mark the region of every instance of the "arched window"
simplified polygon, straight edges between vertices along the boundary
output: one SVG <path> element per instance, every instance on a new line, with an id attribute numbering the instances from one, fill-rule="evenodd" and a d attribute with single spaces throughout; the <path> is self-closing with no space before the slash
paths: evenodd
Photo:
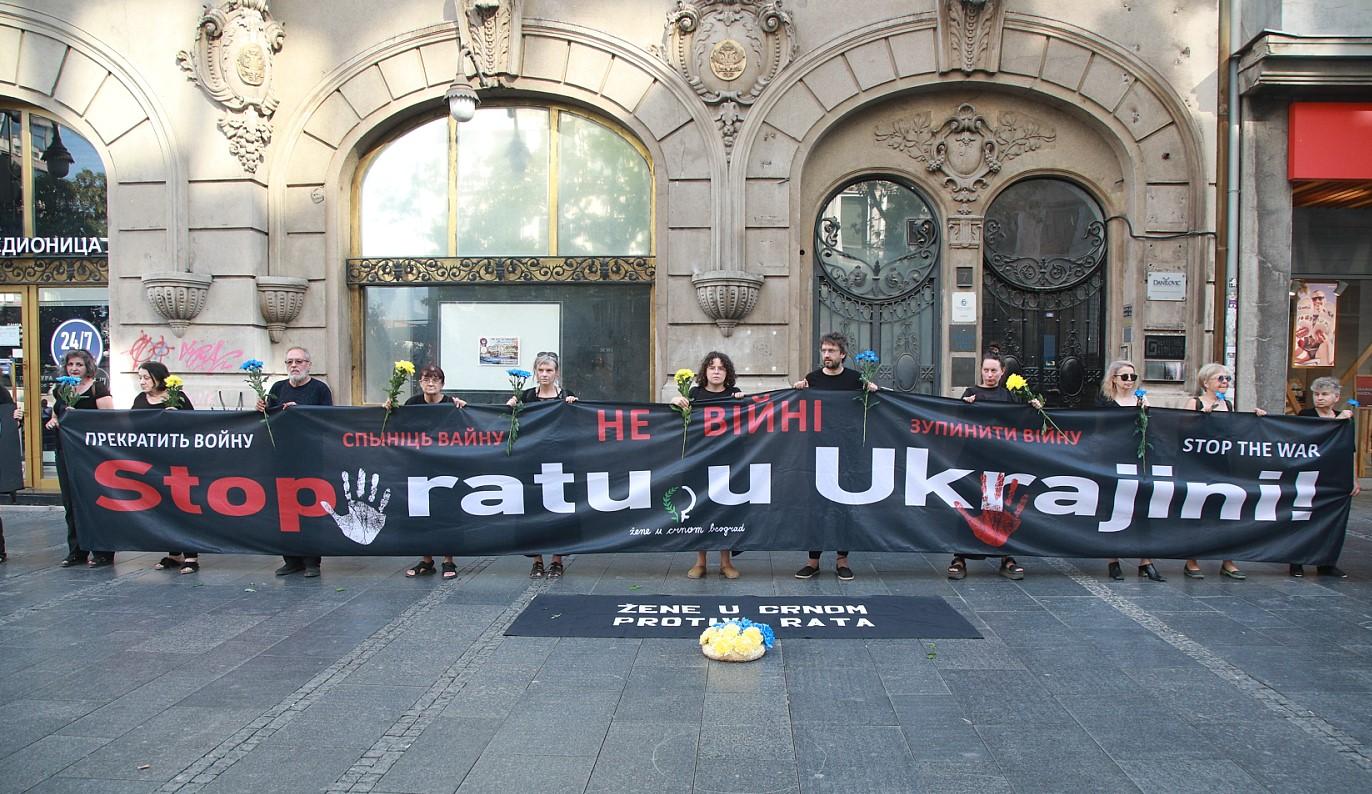
<path id="1" fill-rule="evenodd" d="M 31 441 L 24 450 L 24 486 L 55 490 L 55 432 L 41 427 L 48 416 L 51 386 L 60 372 L 57 356 L 79 346 L 94 354 L 102 370 L 109 369 L 107 233 L 107 184 L 104 164 L 93 145 L 77 132 L 39 110 L 26 107 L 0 107 L 0 382 L 28 409 L 24 437 Z"/>
<path id="2" fill-rule="evenodd" d="M 984 226 L 984 267 L 983 336 L 987 349 L 1005 357 L 1007 372 L 1019 372 L 1054 405 L 1085 405 L 1093 398 L 1091 385 L 1100 382 L 1104 367 L 1105 267 L 1107 244 L 1104 216 L 1097 202 L 1082 188 L 1064 179 L 1031 177 L 1009 186 L 990 204 Z"/>
<path id="3" fill-rule="evenodd" d="M 354 252 L 348 268 L 349 283 L 361 292 L 361 393 L 365 402 L 380 402 L 395 359 L 442 366 L 450 392 L 494 400 L 507 393 L 506 368 L 532 369 L 533 355 L 549 349 L 562 355 L 564 383 L 585 398 L 640 399 L 650 393 L 650 296 L 654 269 L 652 165 L 641 145 L 611 123 L 563 106 L 483 106 L 472 120 L 458 125 L 445 115 L 413 126 L 368 153 L 358 171 Z"/>

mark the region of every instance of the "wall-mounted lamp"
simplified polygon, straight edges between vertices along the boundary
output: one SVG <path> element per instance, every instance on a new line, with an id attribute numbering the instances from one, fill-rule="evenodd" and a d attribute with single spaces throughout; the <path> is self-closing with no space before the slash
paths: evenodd
<path id="1" fill-rule="evenodd" d="M 453 82 L 448 88 L 445 94 L 451 116 L 459 123 L 469 121 L 473 118 L 477 108 L 480 104 L 480 99 L 475 89 L 465 77 L 459 73 Z"/>
<path id="2" fill-rule="evenodd" d="M 58 179 L 63 179 L 68 175 L 71 166 L 74 162 L 74 158 L 70 152 L 62 143 L 60 136 L 60 127 L 54 122 L 53 129 L 53 139 L 40 158 L 48 165 L 48 173 Z"/>
<path id="3" fill-rule="evenodd" d="M 1350 284 L 1346 281 L 1341 280 L 1337 282 L 1334 292 L 1336 296 L 1341 296 Z"/>

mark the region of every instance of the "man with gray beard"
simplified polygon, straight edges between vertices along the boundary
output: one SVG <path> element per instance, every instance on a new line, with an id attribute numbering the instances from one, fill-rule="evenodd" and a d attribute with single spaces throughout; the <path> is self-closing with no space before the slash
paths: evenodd
<path id="1" fill-rule="evenodd" d="M 269 410 L 285 410 L 297 405 L 333 405 L 332 394 L 328 385 L 310 376 L 311 360 L 309 351 L 301 347 L 292 347 L 287 350 L 285 363 L 288 375 L 287 379 L 275 382 L 269 390 L 267 402 L 258 401 L 256 407 L 258 411 Z M 277 576 L 283 576 L 302 571 L 307 578 L 319 577 L 321 558 L 317 556 L 309 557 L 283 555 L 284 564 L 275 571 Z"/>

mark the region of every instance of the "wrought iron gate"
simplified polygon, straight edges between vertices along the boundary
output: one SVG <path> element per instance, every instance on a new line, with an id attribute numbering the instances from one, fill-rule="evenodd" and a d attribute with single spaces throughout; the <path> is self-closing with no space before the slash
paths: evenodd
<path id="1" fill-rule="evenodd" d="M 1104 219 L 1097 203 L 1082 189 L 1062 179 L 1027 179 L 1008 188 L 990 205 L 984 225 L 983 336 L 985 348 L 1004 357 L 1007 373 L 1020 372 L 1051 406 L 1081 406 L 1093 403 L 1105 365 L 1105 263 L 1107 248 Z"/>
<path id="2" fill-rule="evenodd" d="M 867 179 L 847 185 L 828 198 L 815 227 L 815 321 L 818 334 L 836 330 L 848 336 L 850 358 L 863 349 L 873 349 L 881 358 L 876 381 L 882 386 L 905 392 L 933 394 L 938 386 L 939 337 L 937 276 L 939 260 L 939 226 L 928 203 L 912 188 L 887 179 Z"/>

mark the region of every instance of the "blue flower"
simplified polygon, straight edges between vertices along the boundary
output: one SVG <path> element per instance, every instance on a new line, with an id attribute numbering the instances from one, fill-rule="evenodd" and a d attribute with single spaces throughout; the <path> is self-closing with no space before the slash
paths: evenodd
<path id="1" fill-rule="evenodd" d="M 532 377 L 532 373 L 521 369 L 510 369 L 506 371 L 510 377 L 526 379 Z"/>
<path id="2" fill-rule="evenodd" d="M 1216 400 L 1222 402 L 1226 400 L 1227 398 L 1226 392 L 1220 391 L 1216 393 Z"/>
<path id="3" fill-rule="evenodd" d="M 1356 408 L 1360 407 L 1360 402 L 1355 399 L 1351 399 L 1347 400 L 1348 407 Z"/>
<path id="4" fill-rule="evenodd" d="M 762 636 L 764 647 L 768 649 L 772 648 L 775 642 L 775 633 L 769 624 L 754 622 L 746 618 L 739 618 L 725 621 L 725 623 L 735 623 L 739 625 L 741 631 L 751 627 L 756 627 Z"/>
<path id="5" fill-rule="evenodd" d="M 246 371 L 256 369 L 261 369 L 265 366 L 262 361 L 255 359 L 250 359 L 243 362 L 240 366 L 240 370 Z"/>
<path id="6" fill-rule="evenodd" d="M 1141 388 L 1134 391 L 1134 396 L 1137 398 L 1142 398 L 1146 396 L 1147 391 Z"/>
<path id="7" fill-rule="evenodd" d="M 869 349 L 858 353 L 855 357 L 855 362 L 860 363 L 866 363 L 875 364 L 879 362 L 879 358 L 875 351 Z"/>
<path id="8" fill-rule="evenodd" d="M 80 383 L 80 379 L 74 376 L 64 375 L 56 378 L 56 383 L 62 386 L 74 386 Z"/>

